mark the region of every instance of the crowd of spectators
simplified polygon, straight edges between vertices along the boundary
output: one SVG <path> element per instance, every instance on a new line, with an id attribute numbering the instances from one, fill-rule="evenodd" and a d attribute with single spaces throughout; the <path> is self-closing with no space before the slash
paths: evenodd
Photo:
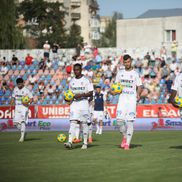
<path id="1" fill-rule="evenodd" d="M 101 51 L 97 47 L 92 47 L 86 44 L 83 46 L 79 45 L 77 46 L 74 55 L 68 56 L 64 53 L 59 54 L 58 50 L 60 46 L 55 43 L 53 44 L 51 53 L 51 46 L 46 42 L 43 47 L 44 51 L 42 57 L 34 58 L 29 54 L 21 62 L 14 54 L 11 61 L 7 61 L 4 57 L 0 63 L 0 105 L 8 105 L 9 103 L 12 90 L 18 77 L 23 77 L 26 86 L 33 91 L 34 96 L 34 100 L 33 104 L 39 104 L 43 105 L 50 104 L 65 104 L 63 97 L 63 92 L 68 89 L 68 85 L 69 81 L 73 75 L 72 66 L 76 63 L 81 63 L 83 66 L 83 74 L 87 76 L 92 80 L 94 85 L 100 85 L 104 94 L 106 95 L 107 103 L 117 104 L 118 96 L 113 96 L 107 93 L 119 69 L 123 69 L 123 56 L 128 50 L 121 51 L 121 55 L 113 54 L 111 55 Z M 155 51 L 146 52 L 144 56 L 140 56 L 133 59 L 132 63 L 134 68 L 138 71 L 142 79 L 143 85 L 143 89 L 141 97 L 140 104 L 157 104 L 166 103 L 170 92 L 171 86 L 175 77 L 180 73 L 182 68 L 181 59 L 177 58 L 177 54 L 173 51 L 170 55 L 167 55 L 167 49 L 163 46 L 160 51 L 160 56 L 155 56 Z M 52 58 L 50 58 L 50 54 L 53 54 Z"/>

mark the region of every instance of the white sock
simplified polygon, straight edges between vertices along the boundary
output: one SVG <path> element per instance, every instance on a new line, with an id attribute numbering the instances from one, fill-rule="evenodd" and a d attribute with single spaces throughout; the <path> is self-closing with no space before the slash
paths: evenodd
<path id="1" fill-rule="evenodd" d="M 99 128 L 99 123 L 96 123 L 96 134 L 100 133 L 99 132 L 100 126 Z"/>
<path id="2" fill-rule="evenodd" d="M 72 143 L 73 140 L 75 136 L 75 131 L 76 125 L 75 121 L 71 121 L 70 126 L 69 133 L 69 137 L 68 142 Z"/>
<path id="3" fill-rule="evenodd" d="M 78 139 L 79 139 L 80 129 L 80 124 L 76 124 L 75 127 L 75 138 Z"/>
<path id="4" fill-rule="evenodd" d="M 22 122 L 21 125 L 21 138 L 23 138 L 24 140 L 26 125 L 25 127 L 25 122 Z"/>
<path id="5" fill-rule="evenodd" d="M 133 125 L 133 121 L 127 121 L 127 135 L 126 139 L 127 139 L 126 143 L 129 145 L 130 145 L 133 134 L 134 129 Z"/>
<path id="6" fill-rule="evenodd" d="M 83 123 L 82 125 L 83 129 L 83 143 L 87 145 L 88 133 L 88 127 L 87 123 Z"/>
<path id="7" fill-rule="evenodd" d="M 124 120 L 120 120 L 117 122 L 120 122 L 120 128 L 119 128 L 121 133 L 122 133 L 125 138 L 126 138 L 127 134 L 127 125 L 125 121 Z"/>
<path id="8" fill-rule="evenodd" d="M 102 123 L 100 121 L 99 130 L 99 134 L 102 134 Z"/>
<path id="9" fill-rule="evenodd" d="M 89 128 L 88 137 L 88 138 L 92 138 L 92 124 L 91 124 L 87 127 Z"/>

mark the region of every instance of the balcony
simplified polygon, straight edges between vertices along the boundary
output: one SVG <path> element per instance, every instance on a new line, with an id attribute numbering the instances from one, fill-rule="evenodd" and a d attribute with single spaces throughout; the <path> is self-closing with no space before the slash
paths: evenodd
<path id="1" fill-rule="evenodd" d="M 71 7 L 80 7 L 81 5 L 81 0 L 71 0 L 71 4 L 70 2 Z"/>
<path id="2" fill-rule="evenodd" d="M 79 13 L 71 13 L 71 16 L 72 20 L 79 20 L 81 18 L 81 14 Z"/>

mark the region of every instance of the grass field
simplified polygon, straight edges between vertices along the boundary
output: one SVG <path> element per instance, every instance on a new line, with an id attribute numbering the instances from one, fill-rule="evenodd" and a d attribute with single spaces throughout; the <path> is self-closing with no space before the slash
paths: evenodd
<path id="1" fill-rule="evenodd" d="M 27 135 L 27 140 L 23 143 L 18 143 L 19 133 L 15 132 L 7 133 L 8 132 L 0 133 L 0 181 L 17 182 L 25 181 L 36 182 L 40 181 L 49 182 L 77 182 L 88 181 L 113 182 L 117 181 L 126 182 L 178 182 L 182 181 L 182 131 L 153 131 L 151 132 L 135 132 L 132 142 L 132 149 L 128 151 L 125 151 L 119 148 L 120 140 L 120 134 L 117 132 L 106 132 L 101 136 L 94 135 L 95 142 L 86 150 L 80 150 L 81 144 L 74 145 L 74 150 L 66 150 L 62 143 L 58 143 L 56 140 L 56 135 L 60 132 L 32 132 Z"/>

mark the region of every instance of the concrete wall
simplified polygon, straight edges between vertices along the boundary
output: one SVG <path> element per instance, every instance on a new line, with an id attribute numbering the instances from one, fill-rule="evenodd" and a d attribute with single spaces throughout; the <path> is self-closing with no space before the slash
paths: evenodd
<path id="1" fill-rule="evenodd" d="M 182 47 L 182 16 L 178 17 L 168 17 L 160 18 L 130 19 L 126 20 L 126 19 L 117 21 L 117 47 L 124 48 L 145 48 L 143 47 L 150 48 L 160 48 L 162 45 L 169 46 L 171 45 L 171 42 L 166 42 L 165 37 L 165 30 L 176 30 L 176 39 L 178 42 L 179 47 Z"/>

